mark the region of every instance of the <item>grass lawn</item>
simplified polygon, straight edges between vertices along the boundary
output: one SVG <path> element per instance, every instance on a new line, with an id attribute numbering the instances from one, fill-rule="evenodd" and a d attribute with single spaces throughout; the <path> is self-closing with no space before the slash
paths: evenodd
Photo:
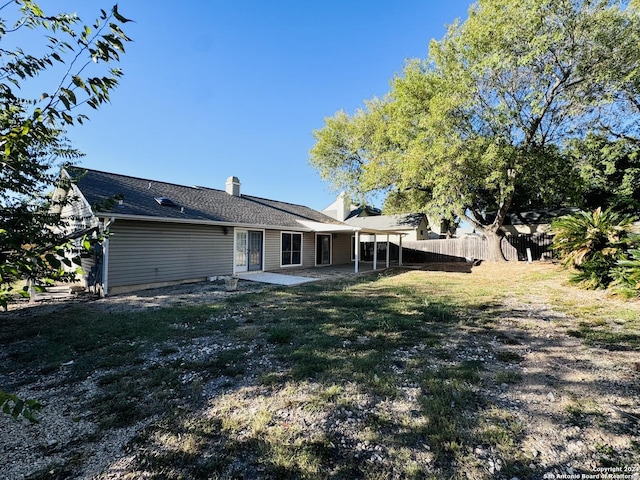
<path id="1" fill-rule="evenodd" d="M 567 273 L 550 264 L 481 265 L 469 273 L 393 270 L 384 274 L 234 295 L 210 305 L 188 305 L 138 310 L 100 308 L 97 303 L 72 305 L 47 315 L 5 316 L 0 323 L 0 388 L 36 396 L 44 405 L 42 423 L 24 429 L 46 429 L 46 410 L 64 401 L 69 422 L 92 424 L 29 475 L 29 479 L 70 478 L 91 474 L 99 478 L 363 478 L 499 478 L 538 479 L 548 472 L 593 473 L 599 467 L 632 465 L 640 455 L 639 394 L 640 302 L 618 300 L 600 292 L 586 292 L 566 284 Z M 94 451 L 114 433 L 135 427 L 119 453 L 99 464 L 98 471 L 86 473 Z M 112 477 L 124 455 L 128 477 Z M 0 462 L 22 458 L 16 452 L 0 454 Z"/>

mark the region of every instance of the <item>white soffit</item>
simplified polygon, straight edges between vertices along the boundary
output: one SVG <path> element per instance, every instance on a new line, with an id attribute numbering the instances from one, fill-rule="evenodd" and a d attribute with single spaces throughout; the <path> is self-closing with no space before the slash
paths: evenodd
<path id="1" fill-rule="evenodd" d="M 353 232 L 359 230 L 359 228 L 347 225 L 333 224 L 326 224 L 324 223 L 305 220 L 295 220 L 299 223 L 306 228 L 316 232 Z"/>
<path id="2" fill-rule="evenodd" d="M 379 230 L 362 227 L 358 227 L 350 225 L 330 224 L 304 220 L 295 220 L 303 226 L 315 232 L 325 232 L 329 233 L 350 232 L 352 233 L 358 231 L 363 234 L 370 234 L 389 235 L 387 234 L 405 235 L 406 233 L 402 231 L 384 230 Z"/>

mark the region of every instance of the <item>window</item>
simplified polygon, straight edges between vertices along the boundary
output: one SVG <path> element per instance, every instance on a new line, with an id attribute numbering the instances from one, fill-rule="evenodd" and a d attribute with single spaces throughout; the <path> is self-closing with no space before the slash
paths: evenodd
<path id="1" fill-rule="evenodd" d="M 292 233 L 282 232 L 282 251 L 281 264 L 282 266 L 295 265 L 302 265 L 302 233 Z"/>
<path id="2" fill-rule="evenodd" d="M 247 237 L 248 233 L 245 231 L 236 231 L 236 248 L 235 263 L 236 267 L 247 267 Z"/>

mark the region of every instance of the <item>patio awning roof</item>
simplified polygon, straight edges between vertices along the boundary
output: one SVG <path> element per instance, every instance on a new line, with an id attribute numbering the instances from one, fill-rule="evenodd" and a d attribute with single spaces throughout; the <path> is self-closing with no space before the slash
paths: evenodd
<path id="1" fill-rule="evenodd" d="M 359 227 L 343 224 L 329 224 L 318 222 L 303 220 L 297 220 L 298 223 L 314 232 L 325 233 L 346 233 L 350 232 L 353 233 L 358 232 L 362 234 L 376 234 L 385 235 L 389 234 L 396 235 L 404 235 L 407 233 L 401 230 L 396 231 L 388 230 L 379 230 L 363 227 Z"/>
<path id="2" fill-rule="evenodd" d="M 354 232 L 358 229 L 348 225 L 342 224 L 331 224 L 306 220 L 297 220 L 302 226 L 312 231 L 316 232 L 337 233 L 341 233 Z"/>

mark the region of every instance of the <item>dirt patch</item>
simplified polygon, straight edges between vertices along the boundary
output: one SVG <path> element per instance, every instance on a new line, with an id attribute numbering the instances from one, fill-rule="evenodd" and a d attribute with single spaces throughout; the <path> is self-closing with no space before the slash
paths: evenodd
<path id="1" fill-rule="evenodd" d="M 168 307 L 183 304 L 205 304 L 224 300 L 231 295 L 262 290 L 267 287 L 263 284 L 249 281 L 239 280 L 237 290 L 228 292 L 223 280 L 187 283 L 159 288 L 148 289 L 108 296 L 104 299 L 90 292 L 70 293 L 64 296 L 49 297 L 45 294 L 41 294 L 38 301 L 34 303 L 30 303 L 25 299 L 9 305 L 9 311 L 2 314 L 6 316 L 32 316 L 46 314 L 52 314 L 60 310 L 79 305 L 87 304 L 96 309 L 107 310 L 119 309 L 124 310 L 130 310 Z"/>
<path id="2" fill-rule="evenodd" d="M 565 328 L 575 321 L 535 298 L 535 303 L 519 304 L 508 301 L 501 307 L 507 307 L 491 335 L 488 345 L 503 360 L 518 360 L 497 368 L 505 381 L 485 393 L 495 405 L 514 416 L 525 427 L 519 440 L 523 451 L 533 463 L 556 475 L 570 475 L 603 472 L 606 465 L 634 469 L 640 438 L 640 376 L 637 365 L 638 351 L 617 351 L 585 345 L 580 339 L 567 335 Z M 518 381 L 512 384 L 509 380 L 509 371 L 518 374 Z"/>

